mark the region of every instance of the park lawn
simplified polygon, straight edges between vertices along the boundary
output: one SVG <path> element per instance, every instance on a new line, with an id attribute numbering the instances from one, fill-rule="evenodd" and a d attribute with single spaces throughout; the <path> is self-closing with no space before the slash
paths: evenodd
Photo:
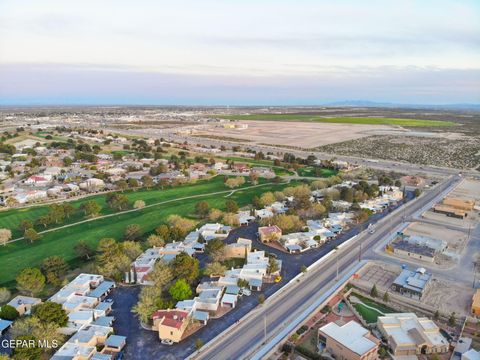
<path id="1" fill-rule="evenodd" d="M 227 157 L 225 158 L 221 158 L 219 159 L 226 160 L 231 160 L 237 163 L 244 163 L 252 166 L 267 167 L 272 168 L 276 175 L 280 176 L 293 175 L 294 175 L 294 173 L 280 166 L 274 166 L 272 160 L 257 160 L 248 158 L 236 157 Z"/>
<path id="2" fill-rule="evenodd" d="M 169 187 L 164 189 L 140 189 L 135 191 L 131 190 L 124 192 L 132 204 L 137 200 L 143 200 L 148 205 L 180 197 L 196 195 L 203 193 L 210 193 L 215 191 L 230 190 L 223 185 L 223 177 L 219 176 L 206 180 L 200 180 L 192 184 L 190 183 L 177 186 L 173 188 Z M 21 221 L 26 219 L 34 221 L 41 216 L 48 213 L 48 205 L 41 205 L 24 208 L 14 209 L 0 212 L 0 228 L 7 228 L 12 230 L 12 237 L 16 238 L 24 236 L 18 228 Z M 107 215 L 117 212 L 108 207 L 106 203 L 106 193 L 99 195 L 94 195 L 69 202 L 77 209 L 84 203 L 91 200 L 95 200 L 102 208 L 100 215 Z M 37 231 L 42 231 L 47 229 L 78 222 L 86 219 L 81 211 L 77 211 L 76 213 L 62 223 L 56 224 L 46 228 L 39 226 L 36 227 Z M 265 182 L 265 179 L 259 179 L 259 183 Z M 247 183 L 243 187 L 252 185 Z"/>
<path id="3" fill-rule="evenodd" d="M 379 117 L 333 117 L 327 118 L 319 115 L 299 114 L 250 114 L 248 115 L 235 115 L 217 116 L 215 117 L 232 120 L 252 120 L 275 121 L 317 122 L 330 123 L 362 124 L 360 125 L 388 125 L 409 126 L 413 127 L 420 126 L 453 126 L 457 125 L 455 122 L 439 120 L 407 119 Z"/>
<path id="4" fill-rule="evenodd" d="M 317 177 L 329 177 L 334 176 L 338 174 L 338 171 L 334 169 L 325 168 L 321 168 L 320 170 L 320 174 L 318 176 L 315 170 L 315 167 L 309 166 L 305 167 L 302 167 L 297 170 L 297 172 L 300 176 Z"/>
<path id="5" fill-rule="evenodd" d="M 43 234 L 42 238 L 35 243 L 30 244 L 25 241 L 20 241 L 0 247 L 0 262 L 2 269 L 0 273 L 0 285 L 13 286 L 13 282 L 17 274 L 26 267 L 38 267 L 44 258 L 54 255 L 62 256 L 70 263 L 78 264 L 78 259 L 74 249 L 75 244 L 83 240 L 88 244 L 95 248 L 99 240 L 106 237 L 111 237 L 121 240 L 126 226 L 130 224 L 139 224 L 144 233 L 149 233 L 162 223 L 166 222 L 169 215 L 176 214 L 188 217 L 194 213 L 195 204 L 202 200 L 208 201 L 211 207 L 224 209 L 226 199 L 235 200 L 241 207 L 250 204 L 253 196 L 258 196 L 267 191 L 281 190 L 285 186 L 295 185 L 295 182 L 278 184 L 268 183 L 263 186 L 254 188 L 241 190 L 227 197 L 229 190 L 222 194 L 207 195 L 204 197 L 181 200 L 182 196 L 188 196 L 193 190 L 184 188 L 181 196 L 178 193 L 179 188 L 170 189 L 178 191 L 170 194 L 171 203 L 155 206 L 127 213 L 121 213 L 117 215 L 71 226 Z M 215 187 L 206 192 L 226 191 L 222 183 L 219 187 L 218 180 L 210 182 Z"/>
<path id="6" fill-rule="evenodd" d="M 33 133 L 32 135 L 43 139 L 45 140 L 48 135 L 52 136 L 52 140 L 54 141 L 65 142 L 67 141 L 67 137 L 58 136 L 56 135 L 52 135 L 51 133 L 43 131 L 41 131 L 39 132 Z"/>

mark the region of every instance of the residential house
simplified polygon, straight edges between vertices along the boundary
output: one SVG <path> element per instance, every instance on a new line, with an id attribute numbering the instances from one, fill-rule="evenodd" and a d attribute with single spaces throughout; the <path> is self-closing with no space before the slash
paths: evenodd
<path id="1" fill-rule="evenodd" d="M 260 227 L 258 228 L 259 240 L 263 242 L 265 242 L 278 241 L 282 235 L 282 230 L 276 225 L 272 225 L 274 226 L 268 226 Z"/>
<path id="2" fill-rule="evenodd" d="M 13 307 L 14 307 L 20 315 L 30 315 L 31 309 L 34 306 L 42 303 L 42 299 L 38 298 L 26 296 L 18 295 L 15 297 L 6 304 Z"/>
<path id="3" fill-rule="evenodd" d="M 177 343 L 181 340 L 184 333 L 188 325 L 189 321 L 189 312 L 175 309 L 169 309 L 165 310 L 159 310 L 155 312 L 152 317 L 154 323 L 154 327 L 158 329 L 159 335 L 160 340 L 170 340 Z"/>

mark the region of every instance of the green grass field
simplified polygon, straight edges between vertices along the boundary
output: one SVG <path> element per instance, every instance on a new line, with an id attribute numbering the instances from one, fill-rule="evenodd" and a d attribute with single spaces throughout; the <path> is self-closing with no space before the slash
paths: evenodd
<path id="1" fill-rule="evenodd" d="M 225 158 L 220 158 L 226 160 L 228 159 L 233 161 L 237 163 L 243 163 L 247 164 L 251 166 L 268 167 L 272 168 L 276 175 L 280 176 L 293 175 L 294 173 L 282 167 L 276 166 L 273 165 L 273 161 L 271 160 L 258 160 L 246 158 L 238 157 L 229 157 Z"/>
<path id="2" fill-rule="evenodd" d="M 209 180 L 202 180 L 195 183 L 182 185 L 174 188 L 129 191 L 123 192 L 129 199 L 131 203 L 137 200 L 143 200 L 147 205 L 186 196 L 223 190 L 229 190 L 223 186 L 223 177 L 215 177 Z M 0 228 L 7 228 L 12 230 L 13 239 L 23 235 L 18 229 L 20 222 L 26 219 L 33 221 L 48 212 L 48 205 L 41 205 L 32 207 L 8 210 L 0 212 Z M 69 202 L 76 208 L 78 208 L 87 201 L 94 200 L 98 202 L 102 207 L 101 215 L 107 215 L 115 212 L 115 210 L 110 209 L 105 202 L 106 194 L 96 195 Z M 84 220 L 84 215 L 80 211 L 61 224 L 53 225 L 55 227 Z M 46 230 L 42 227 L 37 227 L 38 231 Z M 259 183 L 265 181 L 260 178 Z"/>
<path id="3" fill-rule="evenodd" d="M 298 169 L 297 172 L 300 176 L 317 177 L 324 177 L 322 178 L 334 176 L 338 174 L 338 171 L 333 169 L 323 168 L 319 169 L 319 173 L 317 174 L 314 167 L 308 166 L 307 167 L 303 167 Z"/>
<path id="4" fill-rule="evenodd" d="M 233 199 L 241 206 L 248 205 L 255 194 L 259 197 L 263 192 L 279 190 L 288 185 L 268 183 L 260 187 L 241 190 L 226 198 L 227 193 L 183 200 L 180 198 L 191 195 L 206 194 L 225 190 L 221 176 L 211 180 L 165 190 L 140 191 L 128 194 L 131 200 L 136 199 L 142 199 L 151 204 L 167 200 L 174 200 L 171 203 L 155 206 L 137 211 L 118 215 L 60 229 L 44 234 L 40 240 L 33 244 L 29 244 L 24 241 L 20 241 L 0 247 L 0 262 L 2 269 L 0 273 L 0 285 L 13 286 L 15 277 L 23 268 L 39 266 L 44 258 L 54 255 L 63 256 L 68 262 L 78 264 L 77 256 L 74 250 L 75 244 L 82 240 L 95 248 L 100 239 L 106 237 L 112 237 L 120 240 L 127 225 L 135 223 L 140 225 L 144 233 L 150 232 L 160 224 L 166 221 L 167 217 L 172 214 L 178 214 L 184 216 L 191 216 L 198 201 L 205 200 L 209 202 L 209 206 L 224 209 L 226 199 Z M 23 211 L 14 209 L 8 221 L 1 215 L 1 222 L 17 223 L 26 214 L 31 217 L 42 209 L 31 208 Z"/>
<path id="5" fill-rule="evenodd" d="M 328 118 L 316 115 L 300 114 L 296 115 L 292 114 L 250 114 L 248 115 L 239 115 L 217 116 L 215 117 L 232 120 L 252 120 L 275 121 L 313 122 L 334 123 L 360 124 L 365 125 L 393 125 L 414 127 L 423 126 L 455 126 L 456 122 L 437 120 L 403 119 L 397 118 L 386 118 L 380 117 L 376 118 L 372 117 L 336 117 Z"/>
<path id="6" fill-rule="evenodd" d="M 383 315 L 378 312 L 365 306 L 362 304 L 357 303 L 353 305 L 354 307 L 367 323 L 376 323 L 378 317 Z M 395 313 L 395 310 L 382 304 L 378 303 L 367 298 L 361 296 L 357 294 L 351 294 L 360 299 L 363 303 L 369 306 L 377 309 L 384 314 L 391 313 Z"/>

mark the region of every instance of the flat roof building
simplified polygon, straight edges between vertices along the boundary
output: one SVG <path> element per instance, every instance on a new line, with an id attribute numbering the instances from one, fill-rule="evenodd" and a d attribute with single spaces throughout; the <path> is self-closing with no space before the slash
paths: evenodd
<path id="1" fill-rule="evenodd" d="M 394 281 L 391 287 L 393 290 L 401 294 L 409 297 L 414 298 L 420 299 L 423 295 L 428 289 L 432 275 L 426 272 L 425 268 L 419 268 L 413 272 L 407 269 L 402 270 L 402 271 Z"/>
<path id="2" fill-rule="evenodd" d="M 440 332 L 438 326 L 431 320 L 427 318 L 418 318 L 416 314 L 412 313 L 392 313 L 384 316 L 379 316 L 377 320 L 377 327 L 384 337 L 386 338 L 394 356 L 413 356 L 421 354 L 425 354 L 444 353 L 449 351 L 449 343 Z"/>
<path id="3" fill-rule="evenodd" d="M 333 322 L 324 326 L 319 329 L 319 341 L 325 343 L 327 351 L 334 355 L 336 359 L 343 360 L 374 360 L 378 359 L 378 349 L 380 342 L 380 340 L 371 335 L 369 331 L 353 320 L 341 326 L 340 326 Z"/>

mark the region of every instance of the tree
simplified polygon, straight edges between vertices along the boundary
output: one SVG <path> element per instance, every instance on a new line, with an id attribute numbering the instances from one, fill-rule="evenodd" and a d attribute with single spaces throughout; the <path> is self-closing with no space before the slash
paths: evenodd
<path id="1" fill-rule="evenodd" d="M 181 301 L 190 298 L 192 295 L 192 291 L 189 285 L 186 281 L 185 279 L 179 279 L 169 288 L 169 292 L 173 299 L 177 301 Z"/>
<path id="2" fill-rule="evenodd" d="M 153 282 L 156 287 L 163 288 L 173 280 L 173 273 L 171 267 L 164 261 L 158 261 L 155 265 L 153 269 L 149 274 L 149 279 Z"/>
<path id="3" fill-rule="evenodd" d="M 167 224 L 162 224 L 155 229 L 156 234 L 161 237 L 164 241 L 167 241 L 168 238 L 169 240 L 170 230 Z"/>
<path id="4" fill-rule="evenodd" d="M 133 205 L 133 208 L 136 209 L 140 209 L 144 208 L 146 204 L 145 203 L 143 200 L 136 200 Z"/>
<path id="5" fill-rule="evenodd" d="M 263 294 L 259 294 L 258 296 L 258 300 L 260 304 L 263 304 L 265 301 L 265 295 Z"/>
<path id="6" fill-rule="evenodd" d="M 302 273 L 306 273 L 308 270 L 308 268 L 304 265 L 302 265 L 301 270 Z"/>
<path id="7" fill-rule="evenodd" d="M 36 305 L 32 307 L 32 315 L 38 318 L 42 324 L 53 323 L 59 326 L 59 327 L 63 327 L 67 325 L 68 320 L 68 316 L 66 312 L 63 308 L 62 305 L 51 301 L 46 301 L 46 302 Z"/>
<path id="8" fill-rule="evenodd" d="M 370 297 L 371 296 L 375 298 L 378 297 L 378 291 L 376 286 L 375 283 L 371 289 L 370 293 Z"/>
<path id="9" fill-rule="evenodd" d="M 40 235 L 32 228 L 28 229 L 27 229 L 24 234 L 24 238 L 30 242 L 31 243 L 32 243 L 40 239 Z"/>
<path id="10" fill-rule="evenodd" d="M 260 204 L 265 207 L 266 206 L 268 206 L 272 204 L 276 201 L 274 194 L 271 192 L 266 192 L 262 194 L 260 198 Z"/>
<path id="11" fill-rule="evenodd" d="M 17 288 L 20 292 L 24 292 L 28 293 L 32 296 L 39 293 L 43 290 L 45 283 L 45 277 L 38 268 L 26 268 L 17 275 L 16 280 L 17 284 Z"/>
<path id="12" fill-rule="evenodd" d="M 183 278 L 189 283 L 191 283 L 198 277 L 199 273 L 199 261 L 184 252 L 179 253 L 172 262 L 172 271 L 175 278 L 179 279 Z"/>
<path id="13" fill-rule="evenodd" d="M 107 193 L 106 201 L 110 208 L 114 209 L 115 210 L 125 210 L 127 209 L 129 204 L 129 200 L 127 196 L 123 194 L 115 193 L 109 193 L 108 195 Z"/>
<path id="14" fill-rule="evenodd" d="M 219 262 L 215 261 L 207 264 L 204 271 L 205 275 L 212 276 L 222 276 L 224 275 L 227 268 Z"/>
<path id="15" fill-rule="evenodd" d="M 68 270 L 68 265 L 63 257 L 57 256 L 52 256 L 44 259 L 41 266 L 41 270 L 46 277 L 48 282 L 55 285 L 59 285 L 61 280 L 65 275 Z"/>
<path id="16" fill-rule="evenodd" d="M 418 188 L 416 188 L 414 192 L 415 197 L 419 197 L 421 194 L 421 190 Z"/>
<path id="17" fill-rule="evenodd" d="M 151 234 L 147 239 L 147 242 L 150 247 L 162 247 L 166 244 L 165 243 L 164 239 L 160 236 L 155 234 Z"/>
<path id="18" fill-rule="evenodd" d="M 186 236 L 188 232 L 192 230 L 195 226 L 195 222 L 189 219 L 184 218 L 178 215 L 170 215 L 167 220 L 170 225 L 170 235 L 174 235 L 173 237 L 177 240 Z"/>
<path id="19" fill-rule="evenodd" d="M 23 346 L 15 347 L 13 351 L 13 358 L 15 359 L 24 360 L 28 359 L 29 360 L 33 360 L 40 359 L 44 350 L 42 348 L 36 346 Z M 23 343 L 27 344 L 29 343 L 38 344 L 37 338 L 32 335 L 25 335 L 19 336 L 14 338 L 14 340 L 20 342 L 18 343 Z"/>
<path id="20" fill-rule="evenodd" d="M 211 209 L 210 210 L 208 216 L 209 220 L 213 221 L 217 221 L 223 216 L 223 212 L 222 211 L 218 209 L 213 208 Z"/>
<path id="21" fill-rule="evenodd" d="M 91 200 L 84 203 L 80 206 L 80 208 L 84 213 L 85 216 L 90 217 L 96 217 L 100 212 L 102 208 L 101 207 L 95 200 Z"/>
<path id="22" fill-rule="evenodd" d="M 147 323 L 151 321 L 152 315 L 155 311 L 162 307 L 161 290 L 159 287 L 153 286 L 142 287 L 142 289 L 139 296 L 139 300 L 136 305 L 133 306 L 132 311 L 133 313 L 137 314 L 139 318 L 142 323 Z"/>
<path id="23" fill-rule="evenodd" d="M 202 339 L 201 338 L 197 338 L 195 341 L 195 347 L 197 350 L 201 349 L 204 345 L 204 343 Z"/>
<path id="24" fill-rule="evenodd" d="M 230 178 L 225 181 L 225 185 L 229 188 L 232 189 L 240 186 L 244 184 L 245 182 L 245 181 L 244 177 L 240 176 L 241 177 Z"/>
<path id="25" fill-rule="evenodd" d="M 8 320 L 12 321 L 17 319 L 20 315 L 16 309 L 12 306 L 8 305 L 3 305 L 0 309 L 0 319 Z"/>
<path id="26" fill-rule="evenodd" d="M 249 284 L 249 282 L 247 280 L 243 279 L 238 279 L 237 282 L 237 286 L 241 288 L 248 288 Z"/>
<path id="27" fill-rule="evenodd" d="M 454 312 L 452 312 L 448 320 L 448 325 L 452 327 L 456 325 L 456 313 Z"/>
<path id="28" fill-rule="evenodd" d="M 269 218 L 262 219 L 261 223 L 265 226 L 272 225 L 277 225 L 281 229 L 283 233 L 288 233 L 301 231 L 304 228 L 305 224 L 299 217 L 300 216 L 295 215 L 279 214 Z"/>
<path id="29" fill-rule="evenodd" d="M 12 237 L 12 233 L 10 229 L 0 229 L 0 245 L 4 245 L 5 246 Z"/>
<path id="30" fill-rule="evenodd" d="M 126 190 L 127 188 L 128 190 L 128 183 L 124 180 L 120 180 L 115 183 L 115 184 L 118 190 L 122 191 L 122 192 Z"/>
<path id="31" fill-rule="evenodd" d="M 234 200 L 228 199 L 225 203 L 226 212 L 233 213 L 237 213 L 239 209 L 238 205 Z"/>
<path id="32" fill-rule="evenodd" d="M 24 232 L 28 229 L 33 228 L 33 224 L 32 221 L 28 220 L 22 220 L 19 225 L 19 230 L 23 232 Z"/>
<path id="33" fill-rule="evenodd" d="M 138 240 L 138 239 L 142 234 L 141 230 L 140 225 L 136 224 L 128 224 L 124 231 L 124 239 L 127 240 Z"/>
<path id="34" fill-rule="evenodd" d="M 388 292 L 386 291 L 383 296 L 383 301 L 385 302 L 389 302 L 389 298 L 390 300 Z"/>
<path id="35" fill-rule="evenodd" d="M 280 269 L 278 263 L 276 259 L 272 257 L 270 257 L 269 260 L 268 270 L 270 274 L 273 274 L 279 271 Z"/>
<path id="36" fill-rule="evenodd" d="M 225 243 L 221 239 L 217 238 L 210 240 L 207 244 L 205 248 L 206 252 L 210 255 L 215 252 L 221 250 L 225 247 Z"/>
<path id="37" fill-rule="evenodd" d="M 121 250 L 123 254 L 124 254 L 130 259 L 136 259 L 142 253 L 142 249 L 141 245 L 137 242 L 131 241 L 125 241 L 121 243 L 120 244 Z"/>
<path id="38" fill-rule="evenodd" d="M 210 207 L 207 201 L 199 201 L 195 206 L 195 214 L 202 218 L 206 218 L 209 212 L 210 208 Z"/>
<path id="39" fill-rule="evenodd" d="M 67 202 L 66 202 L 62 204 L 63 208 L 63 212 L 65 216 L 65 217 L 69 218 L 74 214 L 76 210 L 74 206 L 71 204 Z"/>
<path id="40" fill-rule="evenodd" d="M 151 188 L 154 184 L 152 177 L 147 175 L 143 175 L 141 179 L 143 186 L 148 189 L 149 188 Z"/>
<path id="41" fill-rule="evenodd" d="M 132 188 L 138 188 L 140 185 L 138 180 L 133 178 L 129 178 L 127 182 L 129 187 Z"/>
<path id="42" fill-rule="evenodd" d="M 78 256 L 87 260 L 91 260 L 90 259 L 95 253 L 94 249 L 90 246 L 83 240 L 79 241 L 74 247 L 75 252 Z"/>
<path id="43" fill-rule="evenodd" d="M 11 293 L 7 288 L 3 287 L 4 288 L 0 288 L 0 305 L 8 302 L 11 297 Z"/>
<path id="44" fill-rule="evenodd" d="M 234 227 L 236 227 L 240 225 L 238 217 L 236 213 L 227 212 L 229 213 L 224 213 L 222 220 L 222 222 L 226 225 Z"/>

